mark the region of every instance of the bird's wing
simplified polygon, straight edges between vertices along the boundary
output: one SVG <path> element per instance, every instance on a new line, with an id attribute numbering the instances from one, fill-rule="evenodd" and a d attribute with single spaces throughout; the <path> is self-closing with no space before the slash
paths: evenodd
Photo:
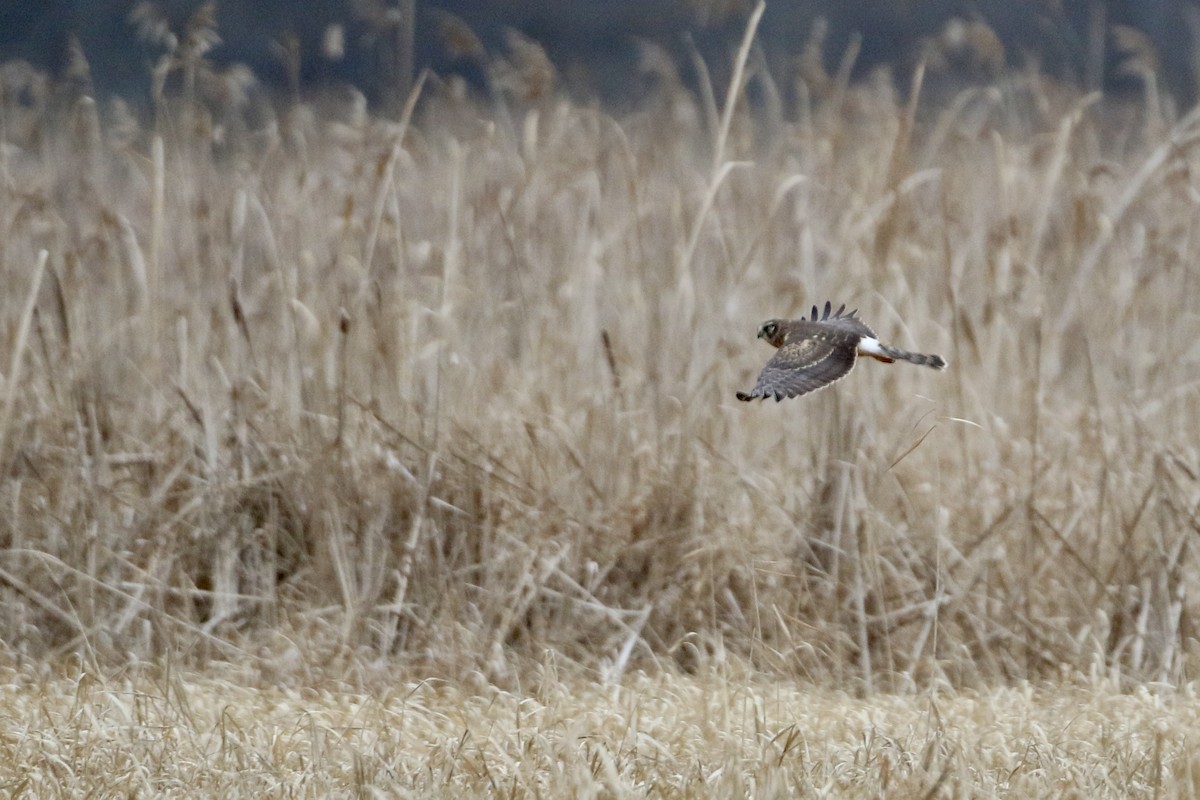
<path id="1" fill-rule="evenodd" d="M 778 401 L 786 397 L 797 397 L 827 386 L 847 374 L 854 365 L 856 357 L 856 347 L 818 337 L 807 337 L 796 341 L 785 342 L 767 363 L 750 393 L 737 393 L 738 399 L 745 400 L 773 397 Z"/>
<path id="2" fill-rule="evenodd" d="M 827 301 L 822 315 L 816 305 L 812 309 L 811 321 L 830 328 L 872 338 L 877 338 L 875 332 L 860 319 L 856 316 L 857 309 L 846 312 L 844 304 L 835 311 L 832 310 L 832 304 Z"/>

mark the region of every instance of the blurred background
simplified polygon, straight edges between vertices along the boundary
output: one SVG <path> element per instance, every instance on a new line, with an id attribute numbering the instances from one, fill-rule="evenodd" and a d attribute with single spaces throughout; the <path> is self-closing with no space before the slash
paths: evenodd
<path id="1" fill-rule="evenodd" d="M 175 37 L 181 41 L 197 15 L 214 24 L 220 41 L 210 42 L 206 57 L 223 66 L 244 65 L 266 88 L 308 94 L 334 86 L 354 86 L 382 111 L 393 110 L 423 68 L 461 80 L 464 87 L 485 95 L 490 89 L 484 66 L 530 40 L 543 48 L 561 84 L 576 97 L 620 105 L 641 100 L 664 69 L 677 70 L 681 81 L 695 87 L 699 70 L 710 69 L 716 85 L 753 4 L 750 0 L 354 0 L 223 0 L 217 4 L 183 0 L 3 0 L 0 4 L 0 61 L 23 60 L 58 77 L 71 68 L 74 41 L 86 59 L 94 92 L 103 97 L 118 94 L 135 101 L 148 95 L 148 74 Z M 1155 74 L 1180 107 L 1196 101 L 1199 70 L 1200 4 L 1188 0 L 793 0 L 769 2 L 759 34 L 761 58 L 774 70 L 804 67 L 810 88 L 815 73 L 848 69 L 856 80 L 884 69 L 902 90 L 914 66 L 925 60 L 931 85 L 991 80 L 1004 69 L 1035 69 L 1085 89 L 1134 90 L 1143 74 Z"/>

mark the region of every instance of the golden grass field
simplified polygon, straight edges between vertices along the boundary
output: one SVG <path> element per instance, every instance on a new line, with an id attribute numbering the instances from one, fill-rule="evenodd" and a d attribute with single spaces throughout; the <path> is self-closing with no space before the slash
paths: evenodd
<path id="1" fill-rule="evenodd" d="M 0 747 L 0 782 L 12 796 L 323 797 L 851 797 L 1191 797 L 1200 787 L 1200 702 L 1142 689 L 1126 693 L 1111 685 L 995 688 L 982 692 L 932 690 L 910 695 L 876 694 L 868 698 L 742 674 L 713 674 L 704 678 L 641 674 L 616 685 L 570 681 L 537 670 L 523 691 L 397 680 L 368 692 L 313 686 L 300 689 L 246 684 L 235 676 L 118 675 L 99 680 L 87 674 L 47 681 L 8 671 L 0 697 L 7 725 Z"/>
<path id="2" fill-rule="evenodd" d="M 146 123 L 12 67 L 3 70 L 0 115 L 0 593 L 0 788 L 14 796 L 535 796 L 1161 797 L 1200 793 L 1197 610 L 1200 519 L 1200 114 L 1178 112 L 1148 84 L 1140 97 L 1086 97 L 1027 71 L 962 91 L 898 91 L 887 78 L 790 85 L 756 67 L 742 48 L 728 97 L 689 93 L 662 72 L 655 97 L 637 109 L 610 112 L 546 90 L 546 64 L 509 65 L 498 100 L 484 104 L 432 79 L 401 121 L 376 118 L 350 97 L 271 111 L 177 97 Z M 753 336 L 762 319 L 798 315 L 826 299 L 856 307 L 886 342 L 949 359 L 946 372 L 866 362 L 834 388 L 788 403 L 739 404 L 771 350 Z"/>

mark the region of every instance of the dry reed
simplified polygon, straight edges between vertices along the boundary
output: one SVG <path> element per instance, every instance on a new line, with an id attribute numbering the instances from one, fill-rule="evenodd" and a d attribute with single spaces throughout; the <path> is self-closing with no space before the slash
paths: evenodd
<path id="1" fill-rule="evenodd" d="M 656 103 L 620 116 L 542 95 L 526 102 L 506 93 L 488 108 L 435 81 L 392 123 L 334 104 L 255 109 L 256 127 L 196 97 L 159 98 L 154 128 L 137 130 L 115 108 L 107 125 L 59 126 L 84 103 L 11 71 L 0 77 L 34 86 L 0 108 L 0 237 L 3 484 L 0 488 L 0 642 L 14 665 L 78 660 L 99 675 L 125 663 L 252 667 L 267 682 L 374 684 L 383 675 L 427 675 L 514 691 L 550 657 L 573 675 L 619 686 L 631 672 L 709 676 L 733 661 L 769 679 L 867 694 L 937 687 L 986 691 L 1015 682 L 1073 676 L 1115 687 L 1195 681 L 1200 481 L 1197 290 L 1198 114 L 1170 117 L 1170 103 L 1083 97 L 1031 74 L 1012 75 L 939 106 L 899 101 L 887 80 L 850 85 L 848 65 L 818 95 L 802 90 L 794 114 L 766 114 L 742 95 L 789 97 L 786 82 L 752 59 L 746 37 L 723 108 L 701 109 L 680 85 L 662 84 Z M 835 388 L 796 402 L 747 406 L 733 400 L 768 355 L 752 337 L 758 323 L 828 299 L 856 306 L 887 340 L 949 357 L 947 373 L 865 364 Z M 576 762 L 637 785 L 617 741 Z M 817 787 L 832 776 L 795 772 L 782 785 Z M 206 74 L 199 57 L 188 62 L 190 93 Z M 941 750 L 930 758 L 950 770 L 971 769 Z M 928 765 L 906 777 L 922 785 L 939 769 Z"/>

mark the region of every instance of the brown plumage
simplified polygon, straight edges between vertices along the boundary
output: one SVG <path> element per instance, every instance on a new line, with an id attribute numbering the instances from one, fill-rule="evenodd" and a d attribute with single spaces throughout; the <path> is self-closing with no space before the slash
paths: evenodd
<path id="1" fill-rule="evenodd" d="M 844 377 L 853 367 L 859 354 L 888 363 L 900 360 L 941 370 L 947 365 L 942 356 L 914 353 L 880 343 L 871 329 L 856 316 L 856 311 L 846 312 L 844 304 L 834 313 L 831 303 L 826 302 L 823 314 L 813 305 L 811 317 L 794 320 L 769 320 L 760 326 L 757 337 L 766 339 L 777 351 L 766 364 L 752 392 L 737 392 L 737 398 L 744 401 L 774 397 L 778 402 L 785 397 L 798 397 L 829 385 Z"/>

